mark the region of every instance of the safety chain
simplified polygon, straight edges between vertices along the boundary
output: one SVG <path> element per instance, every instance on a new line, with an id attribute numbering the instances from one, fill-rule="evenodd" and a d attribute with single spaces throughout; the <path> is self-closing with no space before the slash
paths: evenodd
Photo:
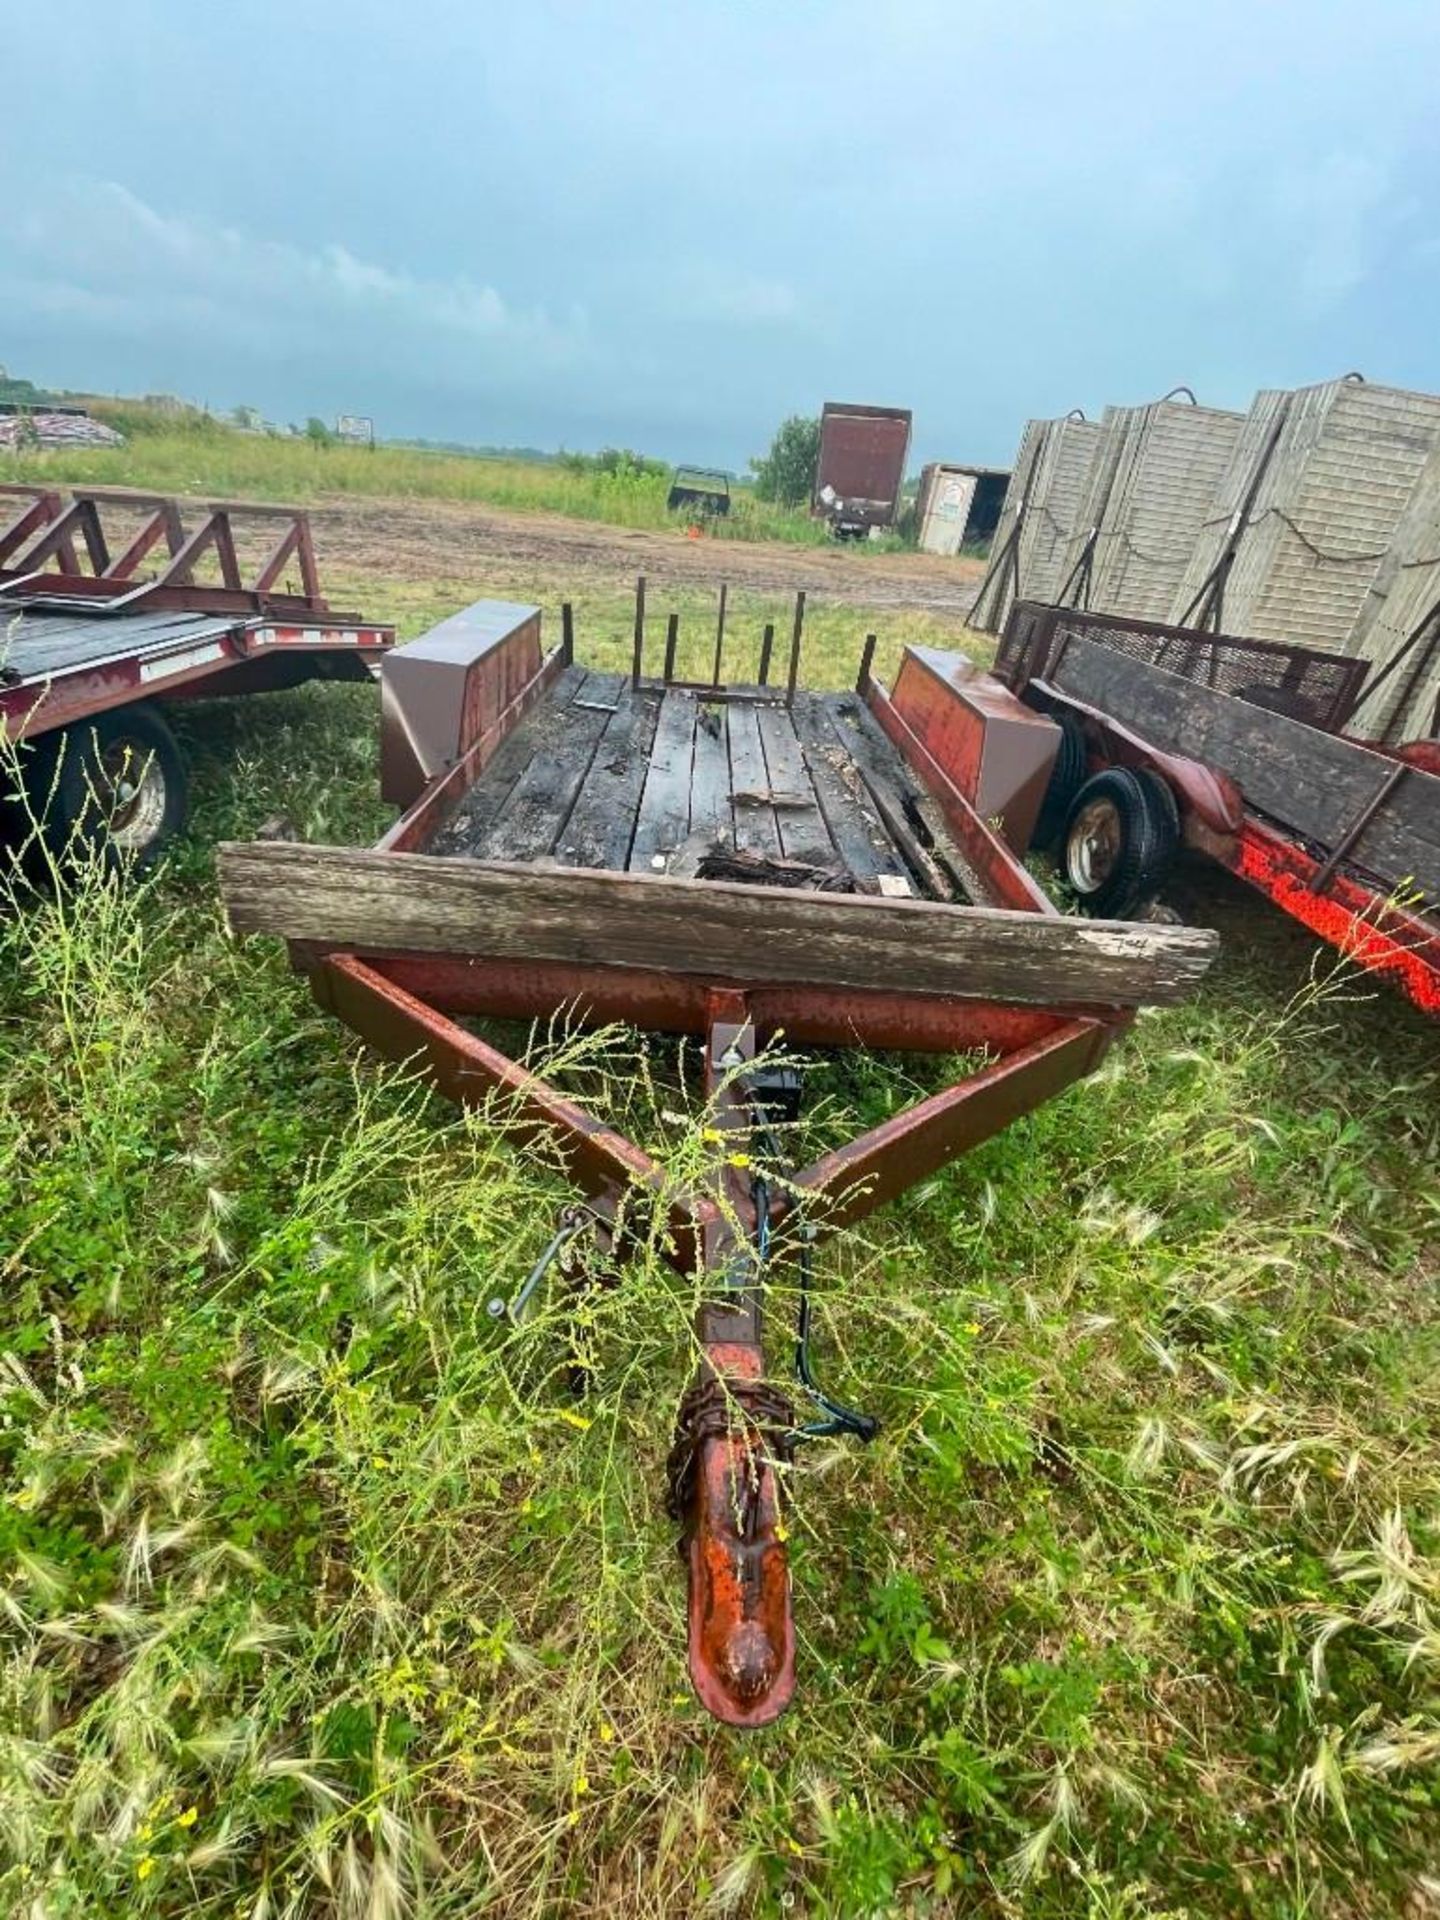
<path id="1" fill-rule="evenodd" d="M 785 1395 L 765 1382 L 711 1377 L 688 1390 L 678 1411 L 676 1438 L 667 1460 L 668 1509 L 672 1517 L 683 1522 L 691 1512 L 697 1456 L 703 1441 L 743 1434 L 759 1441 L 769 1462 L 787 1464 L 793 1459 L 796 1436 L 793 1407 Z"/>

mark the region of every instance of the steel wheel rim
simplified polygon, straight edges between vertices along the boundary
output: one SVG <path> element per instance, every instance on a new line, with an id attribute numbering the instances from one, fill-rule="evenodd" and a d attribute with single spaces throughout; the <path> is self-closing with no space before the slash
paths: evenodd
<path id="1" fill-rule="evenodd" d="M 1123 823 L 1117 804 L 1108 797 L 1097 796 L 1080 809 L 1072 825 L 1066 844 L 1066 872 L 1071 885 L 1079 894 L 1095 894 L 1113 877 L 1121 857 L 1124 841 Z"/>
<path id="2" fill-rule="evenodd" d="M 123 736 L 107 745 L 99 755 L 98 797 L 104 812 L 107 834 L 114 845 L 128 851 L 143 851 L 159 834 L 163 827 L 167 800 L 167 783 L 158 755 L 150 744 Z"/>

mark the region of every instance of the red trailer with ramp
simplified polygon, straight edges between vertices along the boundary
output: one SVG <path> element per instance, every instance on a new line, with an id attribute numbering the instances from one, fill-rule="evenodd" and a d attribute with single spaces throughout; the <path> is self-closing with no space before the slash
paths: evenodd
<path id="1" fill-rule="evenodd" d="M 80 828 L 131 861 L 152 859 L 185 818 L 185 766 L 163 710 L 174 701 L 290 688 L 311 679 L 366 680 L 395 637 L 393 627 L 332 609 L 322 595 L 308 517 L 295 509 L 254 504 L 187 502 L 120 489 L 61 491 L 40 486 L 0 486 L 0 737 L 15 746 L 22 790 L 9 800 L 11 836 L 24 838 L 40 816 L 57 846 Z"/>

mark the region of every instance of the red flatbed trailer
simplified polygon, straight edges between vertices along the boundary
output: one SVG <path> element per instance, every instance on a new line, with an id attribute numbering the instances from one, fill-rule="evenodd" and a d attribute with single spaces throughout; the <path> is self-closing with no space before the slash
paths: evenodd
<path id="1" fill-rule="evenodd" d="M 803 1423 L 761 1345 L 768 1275 L 780 1262 L 797 1267 L 806 1301 L 812 1240 L 868 1213 L 1095 1068 L 1141 1002 L 1181 996 L 1211 961 L 1213 934 L 1062 918 L 967 793 L 1028 829 L 1059 735 L 992 682 L 957 688 L 941 655 L 908 652 L 892 693 L 872 678 L 870 641 L 853 692 L 817 694 L 798 685 L 803 597 L 798 604 L 786 685 L 768 684 L 768 636 L 753 680 L 699 684 L 674 678 L 674 618 L 660 676 L 645 672 L 642 593 L 630 674 L 586 670 L 575 660 L 568 616 L 561 646 L 543 652 L 538 608 L 481 602 L 385 660 L 384 791 L 404 811 L 374 850 L 254 843 L 221 848 L 221 886 L 233 928 L 283 936 L 321 1003 L 389 1057 L 418 1064 L 449 1098 L 480 1105 L 503 1093 L 511 1132 L 550 1141 L 586 1202 L 559 1226 L 549 1252 L 584 1230 L 611 1261 L 633 1244 L 659 1245 L 676 1270 L 701 1277 L 697 1375 L 680 1408 L 668 1479 L 688 1565 L 689 1672 L 706 1708 L 732 1726 L 759 1727 L 783 1711 L 794 1689 L 794 1643 L 782 1508 L 785 1465 L 805 1433 L 873 1434 L 874 1424 L 823 1395 L 810 1368 L 806 1304 L 795 1339 L 797 1386 L 824 1418 Z M 682 1187 L 646 1152 L 461 1023 L 474 1015 L 626 1023 L 703 1039 L 709 1163 Z M 895 1048 L 982 1056 L 960 1081 L 806 1166 L 779 1172 L 773 1116 L 798 1108 L 795 1070 L 766 1056 L 781 1031 L 788 1045 Z M 516 1314 L 543 1271 L 544 1256 L 508 1312 Z"/>
<path id="2" fill-rule="evenodd" d="M 1440 1017 L 1440 739 L 1391 745 L 1348 737 L 1343 726 L 1375 684 L 1364 659 L 1023 601 L 1010 612 L 996 669 L 1008 688 L 1038 710 L 1064 720 L 1073 744 L 1049 805 L 1050 824 L 1081 902 L 1111 912 L 1118 888 L 1131 912 L 1163 882 L 1170 860 L 1181 846 L 1225 866 L 1347 957 L 1399 987 L 1422 1011 Z"/>
<path id="3" fill-rule="evenodd" d="M 106 784 L 118 803 L 105 824 L 111 844 L 149 859 L 183 818 L 184 775 L 177 748 L 155 703 L 290 688 L 312 678 L 365 680 L 395 639 L 394 628 L 331 609 L 321 594 L 308 519 L 296 509 L 235 503 L 199 505 L 125 490 L 78 490 L 69 497 L 41 486 L 0 486 L 0 739 L 30 749 L 21 758 L 31 816 L 49 803 L 63 816 Z M 248 569 L 239 553 L 244 537 L 261 533 L 264 549 Z M 76 823 L 61 817 L 54 825 L 62 835 Z"/>

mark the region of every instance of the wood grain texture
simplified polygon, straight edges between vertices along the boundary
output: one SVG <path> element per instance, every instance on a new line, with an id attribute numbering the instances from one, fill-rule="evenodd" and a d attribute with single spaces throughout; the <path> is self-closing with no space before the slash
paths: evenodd
<path id="1" fill-rule="evenodd" d="M 862 780 L 831 728 L 821 696 L 798 689 L 791 714 L 817 800 L 837 853 L 867 893 L 878 892 L 881 876 L 909 881 L 908 870 L 881 824 Z"/>
<path id="2" fill-rule="evenodd" d="M 1158 747 L 1190 756 L 1230 775 L 1240 786 L 1248 806 L 1328 849 L 1337 846 L 1391 774 L 1393 762 L 1367 748 L 1128 658 L 1101 645 L 1072 637 L 1048 669 L 1051 684 L 1115 717 Z M 1440 898 L 1440 779 L 1416 770 L 1407 773 L 1350 849 L 1347 858 L 1392 886 L 1409 881 L 1432 899 Z"/>
<path id="3" fill-rule="evenodd" d="M 1217 949 L 1216 935 L 1206 930 L 1112 923 L 903 900 L 813 894 L 637 873 L 623 875 L 257 841 L 220 848 L 221 889 L 233 929 L 365 950 L 426 951 L 653 968 L 739 982 L 799 982 L 1043 1005 L 1130 1005 L 1181 998 L 1202 975 Z"/>
<path id="4" fill-rule="evenodd" d="M 771 791 L 791 797 L 793 804 L 777 805 L 774 811 L 783 853 L 788 859 L 824 865 L 840 859 L 815 796 L 812 780 L 795 728 L 791 710 L 767 706 L 756 710 Z"/>
<path id="5" fill-rule="evenodd" d="M 672 689 L 664 694 L 654 737 L 628 864 L 634 870 L 648 870 L 656 858 L 666 858 L 684 843 L 688 834 L 696 707 L 691 697 Z"/>
<path id="6" fill-rule="evenodd" d="M 616 711 L 609 717 L 584 784 L 557 845 L 556 856 L 566 865 L 622 869 L 626 866 L 662 697 L 643 688 L 639 692 L 618 676 L 613 676 Z"/>
<path id="7" fill-rule="evenodd" d="M 735 827 L 735 844 L 740 850 L 764 857 L 779 857 L 783 851 L 774 807 L 768 799 L 771 784 L 762 744 L 756 707 L 736 705 L 729 710 L 729 756 Z"/>

